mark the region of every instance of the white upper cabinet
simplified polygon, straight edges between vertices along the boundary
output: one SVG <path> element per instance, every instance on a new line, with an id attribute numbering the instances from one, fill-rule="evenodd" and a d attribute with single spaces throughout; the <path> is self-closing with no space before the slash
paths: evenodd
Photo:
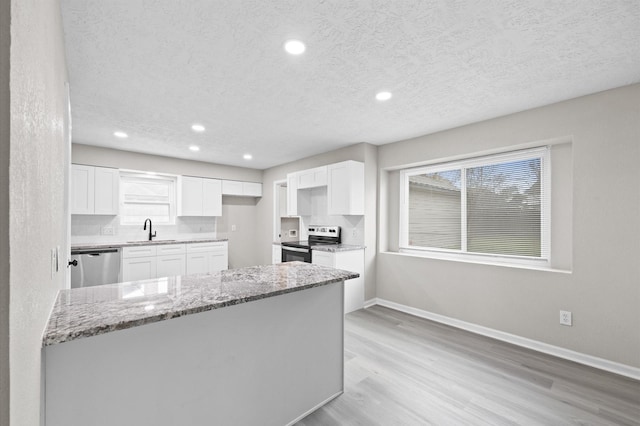
<path id="1" fill-rule="evenodd" d="M 350 160 L 312 169 L 295 172 L 287 175 L 287 212 L 288 216 L 327 215 L 364 215 L 364 163 Z"/>
<path id="2" fill-rule="evenodd" d="M 328 215 L 364 215 L 364 163 L 355 161 L 345 161 L 338 163 L 332 164 L 328 166 L 327 177 L 328 181 L 327 202 Z"/>
<path id="3" fill-rule="evenodd" d="M 241 196 L 254 197 L 262 197 L 262 183 L 226 180 L 222 180 L 222 194 L 225 195 Z"/>
<path id="4" fill-rule="evenodd" d="M 297 181 L 297 188 L 302 189 L 313 188 L 327 185 L 327 166 L 323 166 L 315 168 L 302 171 L 296 173 Z"/>
<path id="5" fill-rule="evenodd" d="M 297 173 L 291 173 L 287 175 L 287 214 L 290 216 L 298 216 L 298 210 L 297 177 Z"/>
<path id="6" fill-rule="evenodd" d="M 222 198 L 221 181 L 216 179 L 209 179 L 203 178 L 203 216 L 222 216 Z"/>
<path id="7" fill-rule="evenodd" d="M 119 170 L 111 168 L 98 167 L 73 164 L 71 170 L 71 214 L 117 215 L 119 203 Z"/>
<path id="8" fill-rule="evenodd" d="M 213 179 L 186 176 L 178 176 L 178 216 L 222 216 L 222 195 L 221 180 Z"/>

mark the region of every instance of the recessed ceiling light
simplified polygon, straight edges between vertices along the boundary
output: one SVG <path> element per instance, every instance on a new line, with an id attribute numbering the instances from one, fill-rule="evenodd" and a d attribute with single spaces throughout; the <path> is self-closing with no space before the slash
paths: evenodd
<path id="1" fill-rule="evenodd" d="M 296 55 L 302 54 L 306 49 L 306 46 L 301 41 L 297 40 L 290 40 L 285 43 L 284 47 L 285 49 L 289 54 Z"/>
<path id="2" fill-rule="evenodd" d="M 190 147 L 189 145 L 189 149 L 194 152 L 198 152 L 200 149 L 199 147 L 195 145 L 191 145 Z"/>
<path id="3" fill-rule="evenodd" d="M 376 99 L 380 101 L 384 101 L 389 100 L 392 96 L 392 94 L 390 92 L 384 91 L 376 94 Z"/>
<path id="4" fill-rule="evenodd" d="M 250 160 L 252 159 L 252 155 L 250 154 L 244 154 L 243 157 L 245 160 Z"/>
<path id="5" fill-rule="evenodd" d="M 198 132 L 203 132 L 205 131 L 205 127 L 203 125 L 199 124 L 193 124 L 191 127 L 193 131 Z"/>
<path id="6" fill-rule="evenodd" d="M 114 131 L 114 136 L 118 137 L 119 138 L 126 138 L 128 137 L 127 133 L 120 131 L 116 131 L 115 133 Z"/>

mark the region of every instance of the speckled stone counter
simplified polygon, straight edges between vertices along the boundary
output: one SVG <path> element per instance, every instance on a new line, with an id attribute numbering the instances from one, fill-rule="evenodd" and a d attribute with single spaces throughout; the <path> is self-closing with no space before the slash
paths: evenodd
<path id="1" fill-rule="evenodd" d="M 160 239 L 151 241 L 145 240 L 138 241 L 120 242 L 98 243 L 94 244 L 88 243 L 71 244 L 71 251 L 82 250 L 117 248 L 137 246 L 158 245 L 181 244 L 216 242 L 229 241 L 225 238 L 222 239 L 218 238 L 206 238 L 204 239 L 169 240 Z"/>
<path id="2" fill-rule="evenodd" d="M 43 338 L 43 346 L 52 345 L 183 316 L 311 288 L 359 277 L 356 273 L 299 262 L 289 262 L 279 264 L 227 270 L 214 274 L 181 276 L 65 290 L 59 293 Z"/>
<path id="3" fill-rule="evenodd" d="M 361 250 L 365 249 L 365 246 L 358 245 L 338 244 L 333 245 L 329 244 L 327 245 L 320 245 L 312 246 L 311 249 L 313 250 L 329 252 L 341 252 Z"/>

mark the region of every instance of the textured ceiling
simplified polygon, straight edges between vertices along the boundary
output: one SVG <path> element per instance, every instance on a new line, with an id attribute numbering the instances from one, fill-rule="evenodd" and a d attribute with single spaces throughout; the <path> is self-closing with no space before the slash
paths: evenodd
<path id="1" fill-rule="evenodd" d="M 71 92 L 74 142 L 204 161 L 262 169 L 358 142 L 384 144 L 564 100 L 640 81 L 640 4 L 639 0 L 465 1 L 443 0 L 304 0 L 62 0 L 62 6 Z M 294 37 L 306 42 L 307 50 L 302 56 L 290 56 L 282 50 L 284 41 Z M 390 102 L 375 101 L 375 93 L 384 89 L 394 93 Z M 189 127 L 196 122 L 206 125 L 206 132 L 197 135 Z M 130 135 L 123 141 L 112 136 L 117 129 Z M 198 154 L 187 149 L 192 143 L 202 147 Z M 253 153 L 253 161 L 242 160 L 243 153 Z"/>

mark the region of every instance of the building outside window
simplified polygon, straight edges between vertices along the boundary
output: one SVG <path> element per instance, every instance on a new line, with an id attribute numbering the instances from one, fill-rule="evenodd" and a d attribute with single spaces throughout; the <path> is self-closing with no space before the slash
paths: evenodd
<path id="1" fill-rule="evenodd" d="M 401 171 L 400 251 L 429 255 L 433 254 L 475 260 L 487 259 L 518 263 L 549 263 L 549 164 L 547 147 L 413 168 Z"/>

